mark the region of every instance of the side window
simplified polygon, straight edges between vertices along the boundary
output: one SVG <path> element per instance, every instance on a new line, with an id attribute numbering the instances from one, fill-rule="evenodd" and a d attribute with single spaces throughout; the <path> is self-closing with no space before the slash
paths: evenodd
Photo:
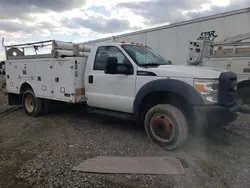
<path id="1" fill-rule="evenodd" d="M 111 46 L 105 46 L 103 47 L 99 47 L 97 50 L 97 51 L 94 64 L 94 70 L 104 70 L 105 68 L 108 57 L 116 57 L 118 61 L 118 64 L 122 64 L 128 62 L 129 62 L 127 58 L 125 56 L 117 47 Z"/>

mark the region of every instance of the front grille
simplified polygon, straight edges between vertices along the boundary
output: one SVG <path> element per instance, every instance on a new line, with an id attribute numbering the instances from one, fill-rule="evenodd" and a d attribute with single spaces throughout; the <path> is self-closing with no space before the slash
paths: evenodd
<path id="1" fill-rule="evenodd" d="M 230 72 L 221 73 L 221 74 L 219 78 L 220 83 L 219 90 L 219 101 L 220 105 L 227 107 L 230 107 L 234 105 L 236 101 L 237 97 L 237 93 L 236 89 L 237 83 L 237 77 L 235 73 L 231 72 Z"/>

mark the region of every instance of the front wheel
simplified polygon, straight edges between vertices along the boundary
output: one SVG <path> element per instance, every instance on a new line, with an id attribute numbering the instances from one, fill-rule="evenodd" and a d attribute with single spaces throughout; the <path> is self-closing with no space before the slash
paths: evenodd
<path id="1" fill-rule="evenodd" d="M 161 104 L 153 107 L 147 112 L 145 120 L 145 130 L 147 134 L 151 141 L 159 145 L 168 150 L 173 150 L 178 148 L 184 144 L 188 137 L 188 124 L 184 114 L 177 108 L 171 105 L 167 104 Z"/>
<path id="2" fill-rule="evenodd" d="M 25 111 L 28 116 L 31 116 L 35 117 L 40 115 L 43 111 L 43 99 L 37 98 L 36 99 L 34 92 L 32 90 L 28 90 L 24 92 L 22 100 L 22 104 Z"/>

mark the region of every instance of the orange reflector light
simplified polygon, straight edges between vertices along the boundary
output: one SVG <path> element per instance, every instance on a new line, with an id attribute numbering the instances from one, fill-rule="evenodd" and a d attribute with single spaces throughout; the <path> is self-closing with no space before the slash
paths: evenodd
<path id="1" fill-rule="evenodd" d="M 140 45 L 140 43 L 136 43 L 136 45 Z"/>
<path id="2" fill-rule="evenodd" d="M 194 84 L 194 86 L 197 90 L 201 92 L 205 92 L 205 88 L 203 84 Z"/>
<path id="3" fill-rule="evenodd" d="M 140 44 L 140 46 L 144 46 L 144 44 Z"/>

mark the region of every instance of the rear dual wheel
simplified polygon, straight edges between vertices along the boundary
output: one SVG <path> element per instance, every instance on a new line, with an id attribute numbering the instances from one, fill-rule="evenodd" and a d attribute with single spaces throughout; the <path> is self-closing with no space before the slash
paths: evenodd
<path id="1" fill-rule="evenodd" d="M 30 116 L 35 117 L 40 115 L 43 111 L 43 99 L 37 98 L 36 97 L 33 91 L 34 90 L 26 90 L 23 94 L 22 100 L 22 104 L 25 111 L 28 116 Z"/>
<path id="2" fill-rule="evenodd" d="M 145 129 L 148 137 L 149 137 L 151 141 L 159 145 L 167 150 L 173 150 L 178 148 L 184 144 L 188 137 L 188 124 L 185 116 L 179 109 L 174 106 L 167 104 L 161 104 L 153 107 L 148 111 L 145 120 Z"/>

